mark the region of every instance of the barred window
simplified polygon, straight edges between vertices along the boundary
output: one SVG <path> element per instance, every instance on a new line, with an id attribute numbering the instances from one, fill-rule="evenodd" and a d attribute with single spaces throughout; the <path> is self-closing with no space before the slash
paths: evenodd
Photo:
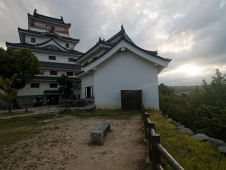
<path id="1" fill-rule="evenodd" d="M 33 43 L 37 42 L 35 40 L 35 38 L 31 38 L 31 42 Z"/>
<path id="2" fill-rule="evenodd" d="M 39 88 L 39 83 L 31 83 L 31 88 Z"/>
<path id="3" fill-rule="evenodd" d="M 73 76 L 73 72 L 67 72 L 67 76 Z"/>
<path id="4" fill-rule="evenodd" d="M 56 60 L 56 56 L 49 56 L 49 60 Z"/>
<path id="5" fill-rule="evenodd" d="M 55 83 L 50 83 L 50 88 L 57 88 L 57 84 Z"/>
<path id="6" fill-rule="evenodd" d="M 50 75 L 57 75 L 57 71 L 50 71 Z"/>

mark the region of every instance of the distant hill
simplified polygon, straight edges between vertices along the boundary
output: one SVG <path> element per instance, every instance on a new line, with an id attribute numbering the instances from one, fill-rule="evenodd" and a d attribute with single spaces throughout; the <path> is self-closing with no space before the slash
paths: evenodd
<path id="1" fill-rule="evenodd" d="M 188 93 L 194 90 L 196 87 L 201 88 L 203 87 L 200 86 L 168 86 L 174 89 L 176 93 L 180 94 L 183 93 Z"/>

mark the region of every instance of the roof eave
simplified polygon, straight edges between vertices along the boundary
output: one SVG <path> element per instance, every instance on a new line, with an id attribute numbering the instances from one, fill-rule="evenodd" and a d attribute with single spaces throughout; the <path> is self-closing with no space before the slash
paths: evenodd
<path id="1" fill-rule="evenodd" d="M 53 24 L 62 26 L 66 26 L 70 28 L 71 27 L 71 23 L 63 23 L 63 24 L 49 21 L 48 20 L 44 20 L 39 18 L 37 18 L 28 13 L 28 18 L 31 18 L 37 20 L 42 21 Z"/>
<path id="2" fill-rule="evenodd" d="M 156 58 L 156 57 L 146 53 L 139 49 L 133 46 L 124 40 L 121 40 L 120 42 L 106 53 L 98 59 L 91 63 L 86 66 L 82 67 L 82 69 L 85 73 L 86 72 L 90 70 L 98 65 L 114 54 L 116 52 L 121 49 L 122 46 L 126 48 L 127 48 L 134 53 L 155 64 L 157 64 L 163 67 L 167 67 L 169 63 L 172 60 L 168 60 L 160 58 Z"/>

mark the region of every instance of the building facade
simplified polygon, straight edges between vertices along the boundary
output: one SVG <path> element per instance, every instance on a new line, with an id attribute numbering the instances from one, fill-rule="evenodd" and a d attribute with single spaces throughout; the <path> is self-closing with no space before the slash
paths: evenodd
<path id="1" fill-rule="evenodd" d="M 18 104 L 31 103 L 35 99 L 43 104 L 46 104 L 48 99 L 50 104 L 59 104 L 64 101 L 62 100 L 63 96 L 58 90 L 59 86 L 56 81 L 58 77 L 64 74 L 70 77 L 74 82 L 76 84 L 80 83 L 80 79 L 75 77 L 75 73 L 76 73 L 80 70 L 80 66 L 75 61 L 84 53 L 74 50 L 74 47 L 79 43 L 79 39 L 75 39 L 70 37 L 69 30 L 72 24 L 68 23 L 65 23 L 62 16 L 60 19 L 45 16 L 37 13 L 37 11 L 35 8 L 33 15 L 28 13 L 28 29 L 18 28 L 20 43 L 12 43 L 6 42 L 6 46 L 15 49 L 27 48 L 31 49 L 32 53 L 36 56 L 40 62 L 40 69 L 44 71 L 44 75 L 36 75 L 34 80 L 28 84 L 22 89 L 18 91 Z M 80 89 L 74 89 L 76 93 L 80 93 Z"/>
<path id="2" fill-rule="evenodd" d="M 106 108 L 117 109 L 121 108 L 121 91 L 142 91 L 142 101 L 145 107 L 159 109 L 158 84 L 158 74 L 168 65 L 171 60 L 160 57 L 156 51 L 151 51 L 145 50 L 136 45 L 129 37 L 121 25 L 121 30 L 113 36 L 107 40 L 99 38 L 99 42 L 75 61 L 81 65 L 81 71 L 75 75 L 81 79 L 81 91 L 87 95 L 85 97 L 95 96 L 95 104 L 97 108 Z"/>
<path id="3" fill-rule="evenodd" d="M 74 95 L 84 99 L 88 99 L 93 98 L 97 108 L 106 108 L 117 109 L 121 108 L 121 91 L 142 91 L 142 102 L 146 107 L 159 109 L 158 86 L 158 74 L 165 68 L 166 68 L 171 60 L 160 57 L 156 51 L 151 51 L 143 49 L 136 45 L 129 37 L 122 25 L 120 31 L 107 40 L 99 38 L 98 42 L 84 54 L 73 49 L 80 41 L 70 37 L 69 32 L 71 25 L 70 23 L 64 23 L 63 17 L 58 19 L 38 14 L 36 9 L 32 15 L 28 14 L 28 29 L 24 29 L 18 28 L 20 43 L 12 43 L 6 42 L 6 46 L 14 49 L 29 48 L 37 57 L 40 62 L 40 68 L 44 71 L 44 75 L 36 75 L 34 80 L 18 92 L 18 103 L 31 103 L 33 99 L 41 101 L 44 105 L 48 99 L 51 104 L 60 104 L 62 101 L 63 94 L 59 93 L 56 79 L 62 74 L 68 75 L 73 79 L 75 84 Z"/>

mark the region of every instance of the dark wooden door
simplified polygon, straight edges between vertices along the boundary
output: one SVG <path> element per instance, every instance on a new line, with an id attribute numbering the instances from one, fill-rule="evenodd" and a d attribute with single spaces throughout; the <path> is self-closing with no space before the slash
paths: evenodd
<path id="1" fill-rule="evenodd" d="M 133 110 L 141 110 L 142 96 L 142 90 L 121 90 L 121 106 L 122 110 L 128 111 Z"/>

